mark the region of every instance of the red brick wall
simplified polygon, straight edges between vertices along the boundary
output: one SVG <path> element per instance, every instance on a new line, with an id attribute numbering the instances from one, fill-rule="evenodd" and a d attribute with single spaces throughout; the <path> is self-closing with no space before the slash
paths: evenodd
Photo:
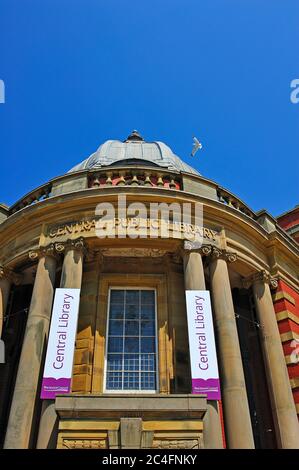
<path id="1" fill-rule="evenodd" d="M 291 228 L 299 225 L 299 207 L 296 207 L 295 209 L 289 212 L 288 213 L 277 218 L 278 224 L 285 230 L 291 229 Z M 294 239 L 298 242 L 299 242 L 299 229 L 297 230 L 296 228 L 296 230 L 292 235 Z"/>
<path id="2" fill-rule="evenodd" d="M 296 356 L 292 362 L 290 355 L 295 351 L 297 345 L 298 357 L 299 360 L 299 294 L 292 288 L 282 281 L 279 281 L 278 287 L 273 297 L 274 306 L 277 318 L 279 329 L 282 339 L 283 348 L 287 364 L 288 371 L 298 415 L 299 415 L 299 362 L 296 362 Z M 298 337 L 298 342 L 293 341 Z"/>

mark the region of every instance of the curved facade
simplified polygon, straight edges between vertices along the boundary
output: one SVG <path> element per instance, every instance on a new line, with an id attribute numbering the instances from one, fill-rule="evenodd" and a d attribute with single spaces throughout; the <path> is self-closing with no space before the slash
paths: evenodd
<path id="1" fill-rule="evenodd" d="M 1 328 L 6 354 L 5 363 L 0 365 L 1 376 L 0 399 L 2 445 L 6 448 L 218 448 L 299 448 L 298 412 L 299 368 L 294 343 L 299 333 L 299 245 L 279 225 L 273 217 L 264 211 L 255 213 L 238 198 L 214 182 L 201 176 L 161 143 L 146 143 L 135 130 L 125 142 L 107 141 L 90 157 L 67 173 L 34 190 L 11 207 L 0 206 Z M 40 400 L 40 393 L 54 294 L 57 287 L 81 289 L 79 313 L 75 347 L 71 393 L 59 395 L 54 399 Z M 214 327 L 221 388 L 221 400 L 207 400 L 206 395 L 192 395 L 185 290 L 207 290 L 211 292 Z M 155 237 L 148 236 L 154 222 L 148 215 L 121 214 L 119 203 L 120 196 L 131 204 L 163 204 L 176 209 L 186 204 L 200 204 L 203 209 L 201 233 L 203 244 L 191 243 L 186 234 L 193 230 L 196 222 L 176 224 L 174 213 L 170 216 L 168 237 L 163 235 L 155 219 Z M 95 209 L 102 202 L 115 208 L 109 226 L 125 236 L 98 236 L 97 225 L 103 214 Z M 143 236 L 132 238 L 132 231 L 143 222 Z"/>

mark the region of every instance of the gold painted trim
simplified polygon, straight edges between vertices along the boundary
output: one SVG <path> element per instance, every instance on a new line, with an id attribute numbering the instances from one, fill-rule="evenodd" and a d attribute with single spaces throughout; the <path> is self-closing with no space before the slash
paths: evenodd
<path id="1" fill-rule="evenodd" d="M 296 405 L 296 409 L 298 415 L 299 413 L 299 403 L 294 404 Z"/>

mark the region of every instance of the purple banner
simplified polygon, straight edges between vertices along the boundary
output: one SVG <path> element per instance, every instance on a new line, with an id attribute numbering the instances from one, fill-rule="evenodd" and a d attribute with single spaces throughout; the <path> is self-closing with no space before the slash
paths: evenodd
<path id="1" fill-rule="evenodd" d="M 220 385 L 218 366 L 214 334 L 212 313 L 211 308 L 210 296 L 208 291 L 187 290 L 186 293 L 189 347 L 191 364 L 192 384 L 192 393 L 205 395 L 208 400 L 221 400 Z"/>
<path id="2" fill-rule="evenodd" d="M 199 378 L 195 379 L 192 379 L 192 393 L 195 394 L 205 394 L 211 400 L 221 400 L 220 385 L 220 383 L 219 379 L 214 379 L 212 378 L 208 379 L 204 379 Z"/>
<path id="3" fill-rule="evenodd" d="M 65 394 L 70 393 L 71 389 L 71 379 L 67 378 L 61 378 L 57 379 L 50 377 L 52 378 L 48 378 L 44 377 L 42 381 L 42 387 L 41 398 L 44 399 L 53 399 L 58 394 Z"/>
<path id="4" fill-rule="evenodd" d="M 77 326 L 80 296 L 80 289 L 58 288 L 56 290 L 52 314 L 50 331 L 49 335 L 47 351 L 41 390 L 41 399 L 55 399 L 56 395 L 70 393 L 74 353 L 75 341 Z"/>

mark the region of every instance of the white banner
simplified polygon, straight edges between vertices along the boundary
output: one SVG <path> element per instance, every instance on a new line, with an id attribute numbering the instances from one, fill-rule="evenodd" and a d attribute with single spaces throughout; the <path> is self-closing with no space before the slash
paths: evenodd
<path id="1" fill-rule="evenodd" d="M 191 364 L 192 386 L 192 394 L 206 394 L 209 400 L 221 400 L 218 366 L 215 342 L 212 313 L 211 308 L 210 295 L 209 291 L 188 290 L 186 293 L 188 328 L 189 344 Z"/>
<path id="2" fill-rule="evenodd" d="M 71 389 L 71 383 L 73 364 L 75 341 L 77 328 L 80 296 L 80 289 L 56 288 L 51 323 L 45 365 L 42 383 L 41 399 L 53 399 L 56 395 L 69 393 Z"/>

